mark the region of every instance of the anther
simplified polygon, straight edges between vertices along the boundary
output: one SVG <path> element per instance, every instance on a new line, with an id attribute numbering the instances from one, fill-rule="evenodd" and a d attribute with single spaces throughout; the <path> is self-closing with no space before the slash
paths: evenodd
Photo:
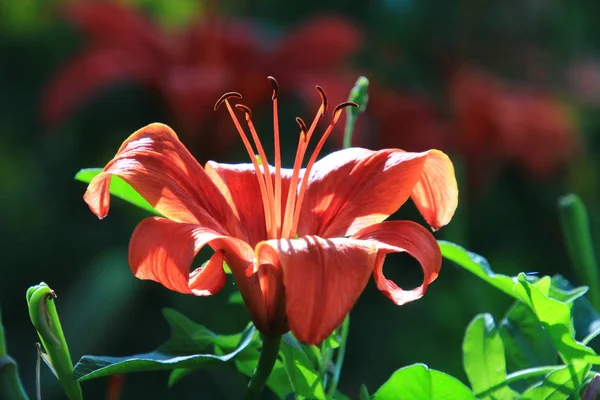
<path id="1" fill-rule="evenodd" d="M 250 118 L 252 113 L 251 114 L 251 109 L 247 106 L 243 104 L 236 104 L 235 107 L 241 110 L 245 113 L 246 117 L 246 118 Z"/>
<path id="2" fill-rule="evenodd" d="M 317 85 L 316 84 L 316 88 L 319 93 L 321 97 L 322 102 L 323 110 L 321 115 L 323 116 L 325 113 L 327 109 L 328 104 L 327 102 L 327 98 L 325 92 L 321 86 Z"/>
<path id="3" fill-rule="evenodd" d="M 333 112 L 333 119 L 337 119 L 339 116 L 339 114 L 342 110 L 343 109 L 350 106 L 358 108 L 359 106 L 357 103 L 353 102 L 344 102 L 336 106 Z"/>
<path id="4" fill-rule="evenodd" d="M 216 111 L 220 105 L 228 99 L 233 97 L 236 98 L 242 98 L 242 96 L 240 93 L 236 92 L 227 92 L 220 97 L 215 104 L 214 109 Z"/>
<path id="5" fill-rule="evenodd" d="M 296 117 L 296 121 L 300 128 L 303 133 L 306 134 L 307 132 L 307 127 L 304 121 L 300 117 Z"/>
<path id="6" fill-rule="evenodd" d="M 267 77 L 267 78 L 270 82 L 273 88 L 272 100 L 276 100 L 278 97 L 279 89 L 279 85 L 277 81 L 274 77 L 270 76 Z"/>

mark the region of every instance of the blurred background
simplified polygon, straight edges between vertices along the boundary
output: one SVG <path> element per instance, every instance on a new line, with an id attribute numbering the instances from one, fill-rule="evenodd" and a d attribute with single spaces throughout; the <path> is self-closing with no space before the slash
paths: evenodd
<path id="1" fill-rule="evenodd" d="M 86 187 L 72 178 L 83 167 L 103 167 L 130 133 L 156 120 L 172 126 L 199 161 L 247 162 L 247 155 L 225 112 L 213 112 L 212 105 L 225 91 L 241 91 L 267 148 L 272 141 L 271 88 L 265 76 L 273 75 L 280 81 L 280 115 L 284 164 L 291 167 L 297 138 L 296 115 L 310 121 L 320 104 L 314 84 L 323 86 L 332 105 L 345 100 L 358 75 L 370 78 L 368 110 L 359 119 L 352 145 L 374 149 L 396 147 L 411 151 L 439 148 L 452 155 L 460 185 L 460 206 L 452 223 L 435 236 L 452 241 L 486 257 L 495 271 L 511 275 L 522 271 L 564 275 L 576 283 L 560 234 L 556 204 L 558 196 L 573 191 L 582 197 L 591 214 L 593 231 L 600 233 L 599 133 L 600 129 L 600 3 L 593 1 L 502 0 L 421 1 L 403 0 L 304 2 L 188 0 L 54 1 L 24 0 L 0 2 L 0 244 L 1 254 L 0 301 L 10 354 L 19 362 L 21 376 L 30 395 L 35 393 L 36 334 L 28 319 L 25 290 L 43 280 L 58 293 L 57 304 L 74 361 L 86 354 L 121 356 L 153 350 L 168 337 L 168 330 L 159 310 L 170 306 L 219 333 L 239 332 L 249 320 L 244 308 L 226 302 L 235 289 L 231 281 L 221 293 L 206 299 L 172 293 L 154 282 L 135 280 L 127 266 L 127 246 L 131 232 L 146 213 L 116 199 L 108 217 L 100 223 L 81 199 Z M 476 313 L 488 311 L 501 318 L 511 300 L 448 262 L 424 299 L 397 308 L 370 283 L 352 313 L 349 345 L 339 388 L 354 399 L 362 382 L 373 392 L 396 369 L 419 361 L 464 380 L 460 346 L 465 327 Z M 225 398 L 232 385 L 245 383 L 226 367 L 196 373 L 167 390 L 167 372 L 135 374 L 126 377 L 123 398 Z M 395 254 L 386 263 L 386 274 L 405 288 L 417 286 L 421 277 L 416 261 Z M 45 400 L 63 398 L 55 378 L 43 367 L 42 382 Z M 85 382 L 86 399 L 105 399 L 106 379 Z M 410 203 L 393 217 L 423 221 Z M 343 119 L 328 144 L 329 151 L 341 148 Z"/>

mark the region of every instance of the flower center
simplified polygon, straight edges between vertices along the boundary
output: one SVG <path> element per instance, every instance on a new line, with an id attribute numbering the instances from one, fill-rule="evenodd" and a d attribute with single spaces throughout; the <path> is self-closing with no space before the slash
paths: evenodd
<path id="1" fill-rule="evenodd" d="M 273 87 L 272 101 L 273 107 L 275 170 L 272 175 L 267 158 L 251 118 L 251 110 L 243 104 L 236 104 L 234 107 L 244 112 L 246 121 L 252 140 L 260 158 L 261 164 L 257 160 L 254 149 L 239 121 L 229 100 L 233 98 L 242 98 L 241 94 L 234 92 L 225 93 L 215 104 L 215 110 L 224 102 L 254 166 L 261 194 L 268 239 L 283 238 L 288 239 L 296 236 L 300 213 L 310 174 L 313 166 L 326 141 L 340 117 L 343 109 L 348 106 L 359 107 L 356 103 L 348 102 L 341 103 L 334 109 L 331 121 L 315 147 L 305 168 L 303 176 L 301 178 L 302 165 L 309 143 L 320 119 L 325 113 L 327 109 L 327 99 L 324 91 L 318 84 L 316 88 L 321 97 L 321 104 L 309 129 L 301 118 L 296 118 L 300 131 L 299 139 L 289 187 L 285 207 L 282 207 L 282 191 L 281 158 L 278 113 L 278 98 L 279 86 L 274 77 L 268 77 Z"/>

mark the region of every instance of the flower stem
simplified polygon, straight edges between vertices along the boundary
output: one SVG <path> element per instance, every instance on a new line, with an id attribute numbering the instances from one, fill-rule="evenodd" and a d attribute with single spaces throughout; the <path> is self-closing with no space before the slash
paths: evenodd
<path id="1" fill-rule="evenodd" d="M 245 400 L 251 400 L 258 399 L 276 362 L 279 352 L 281 340 L 281 336 L 265 336 L 263 338 L 263 344 L 258 364 L 250 381 L 245 396 Z"/>
<path id="2" fill-rule="evenodd" d="M 1 320 L 1 313 L 0 315 L 0 398 L 10 400 L 27 400 L 29 399 L 23 388 L 19 378 L 17 365 L 12 358 L 8 355 L 5 341 L 4 330 Z"/>
<path id="3" fill-rule="evenodd" d="M 342 324 L 341 329 L 341 336 L 340 345 L 337 352 L 335 365 L 333 374 L 331 384 L 328 391 L 328 395 L 332 397 L 335 395 L 339 381 L 342 367 L 344 359 L 349 329 L 349 315 L 347 315 Z"/>

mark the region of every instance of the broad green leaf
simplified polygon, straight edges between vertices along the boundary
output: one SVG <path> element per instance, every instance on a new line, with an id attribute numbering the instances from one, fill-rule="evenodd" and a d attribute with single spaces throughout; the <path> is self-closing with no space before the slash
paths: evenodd
<path id="1" fill-rule="evenodd" d="M 596 355 L 592 349 L 576 341 L 574 337 L 574 330 L 572 322 L 570 309 L 568 305 L 547 296 L 535 285 L 528 282 L 524 274 L 520 274 L 517 279 L 525 291 L 526 295 L 525 302 L 534 312 L 540 322 L 548 333 L 558 352 L 565 362 L 570 363 L 576 361 L 584 361 L 588 363 L 596 364 L 600 363 L 600 356 Z"/>
<path id="2" fill-rule="evenodd" d="M 515 299 L 523 301 L 526 296 L 524 289 L 514 277 L 494 273 L 491 269 L 486 259 L 459 246 L 453 243 L 444 241 L 438 241 L 443 257 L 453 262 L 482 279 L 491 285 L 502 291 Z"/>
<path id="3" fill-rule="evenodd" d="M 518 399 L 518 394 L 505 384 L 506 374 L 504 347 L 493 318 L 490 314 L 480 314 L 474 318 L 467 328 L 463 343 L 463 362 L 465 371 L 470 382 L 472 390 L 476 393 L 486 392 L 486 394 L 477 398 L 482 399 Z"/>
<path id="4" fill-rule="evenodd" d="M 285 334 L 281 344 L 280 354 L 282 355 L 285 369 L 294 392 L 297 399 L 326 399 L 325 393 L 319 372 L 311 361 L 310 357 L 291 334 Z"/>
<path id="5" fill-rule="evenodd" d="M 499 325 L 500 335 L 503 341 L 507 367 L 509 371 L 518 371 L 530 368 L 555 364 L 558 360 L 558 355 L 551 338 L 546 330 L 543 328 L 534 312 L 525 304 L 521 302 L 515 302 Z M 520 382 L 513 387 L 522 390 L 535 382 L 530 380 L 526 382 Z"/>
<path id="6" fill-rule="evenodd" d="M 549 373 L 542 382 L 533 386 L 523 393 L 522 400 L 566 400 L 579 389 L 591 367 L 588 363 L 582 362 L 578 362 L 573 364 L 567 365 L 562 368 Z"/>
<path id="7" fill-rule="evenodd" d="M 416 364 L 395 371 L 391 377 L 378 389 L 373 398 L 375 400 L 454 400 L 458 399 L 465 400 L 475 400 L 476 398 L 469 388 L 457 379 L 444 373 L 429 369 L 425 364 Z"/>
<path id="8" fill-rule="evenodd" d="M 111 177 L 110 188 L 110 192 L 111 194 L 124 200 L 155 215 L 161 215 L 157 210 L 126 182 L 119 177 L 114 175 Z M 89 183 L 96 176 L 102 172 L 102 168 L 89 168 L 80 170 L 75 176 L 75 179 L 85 183 Z"/>
<path id="9" fill-rule="evenodd" d="M 571 306 L 571 312 L 573 320 L 573 324 L 576 332 L 576 339 L 581 339 L 582 343 L 587 344 L 600 332 L 600 315 L 590 302 L 586 296 L 582 296 L 575 299 Z M 552 278 L 554 287 L 554 285 L 565 291 L 575 291 L 579 289 L 586 289 L 586 287 L 574 288 L 569 281 L 559 275 L 557 275 Z M 554 299 L 561 300 L 554 296 L 553 296 Z"/>
<path id="10" fill-rule="evenodd" d="M 247 347 L 256 338 L 256 329 L 251 325 L 238 335 L 217 335 L 205 328 L 192 322 L 181 314 L 166 308 L 163 312 L 171 328 L 171 336 L 169 340 L 154 351 L 126 357 L 85 356 L 76 364 L 74 373 L 76 378 L 80 381 L 111 375 L 142 371 L 180 369 L 195 369 L 228 361 L 232 359 Z M 214 345 L 215 349 L 214 353 L 208 352 L 210 345 Z M 230 350 L 225 354 L 220 350 L 221 346 Z M 232 349 L 232 341 L 238 342 Z"/>
<path id="11" fill-rule="evenodd" d="M 568 280 L 561 275 L 557 274 L 557 275 L 552 276 L 551 281 L 552 284 L 550 288 L 549 297 L 562 302 L 568 304 L 572 303 L 587 293 L 589 289 L 587 286 L 578 287 L 574 287 Z"/>
<path id="12" fill-rule="evenodd" d="M 514 298 L 521 301 L 530 307 L 549 334 L 560 355 L 567 361 L 585 360 L 587 362 L 596 364 L 600 362 L 600 357 L 595 354 L 593 350 L 578 342 L 574 338 L 574 331 L 571 321 L 570 309 L 568 305 L 549 297 L 551 284 L 549 276 L 535 281 L 535 285 L 529 281 L 533 280 L 523 273 L 515 278 L 493 273 L 485 259 L 452 243 L 442 241 L 438 241 L 443 256 L 459 265 Z"/>

